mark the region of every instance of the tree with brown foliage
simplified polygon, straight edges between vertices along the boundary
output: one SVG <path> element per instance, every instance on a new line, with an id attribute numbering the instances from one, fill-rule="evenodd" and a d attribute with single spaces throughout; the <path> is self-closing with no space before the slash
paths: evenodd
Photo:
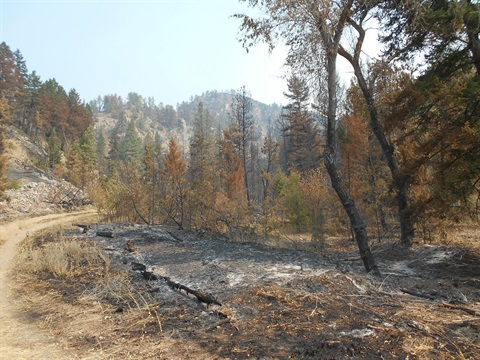
<path id="1" fill-rule="evenodd" d="M 184 228 L 187 224 L 188 195 L 187 168 L 186 162 L 180 151 L 177 141 L 172 137 L 169 142 L 168 151 L 164 158 L 163 165 L 163 169 L 161 175 L 162 181 L 162 185 L 164 189 L 164 195 L 163 208 L 170 220 L 177 224 L 180 228 Z"/>
<path id="2" fill-rule="evenodd" d="M 370 250 L 365 222 L 354 200 L 349 194 L 341 175 L 338 163 L 337 132 L 336 126 L 338 121 L 337 116 L 338 106 L 337 91 L 337 71 L 336 67 L 340 44 L 344 32 L 348 24 L 348 20 L 357 10 L 353 0 L 347 0 L 339 2 L 323 1 L 299 1 L 286 3 L 278 0 L 252 1 L 250 5 L 259 7 L 267 14 L 263 18 L 255 19 L 245 15 L 238 15 L 243 21 L 241 28 L 244 32 L 243 41 L 246 46 L 250 46 L 261 40 L 265 41 L 273 48 L 276 40 L 280 37 L 290 45 L 290 52 L 296 52 L 300 47 L 303 53 L 311 55 L 306 58 L 299 58 L 293 53 L 292 60 L 299 59 L 295 64 L 300 71 L 303 64 L 311 58 L 321 57 L 319 62 L 325 70 L 327 86 L 326 93 L 328 94 L 326 120 L 326 146 L 324 154 L 324 162 L 330 177 L 332 185 L 351 221 L 362 261 L 367 272 L 380 273 Z M 307 64 L 309 69 L 312 64 Z"/>
<path id="3" fill-rule="evenodd" d="M 0 95 L 4 95 L 7 100 L 10 108 L 10 113 L 12 116 L 12 121 L 15 122 L 15 119 L 20 118 L 23 111 L 25 92 L 24 86 L 25 80 L 24 67 L 23 59 L 19 51 L 12 52 L 9 46 L 4 41 L 0 45 Z"/>
<path id="4" fill-rule="evenodd" d="M 384 30 L 382 40 L 387 46 L 386 55 L 407 67 L 414 64 L 413 58 L 420 54 L 425 59 L 424 67 L 413 76 L 404 74 L 399 89 L 391 95 L 385 122 L 396 142 L 404 176 L 410 178 L 415 203 L 412 212 L 426 223 L 434 219 L 461 219 L 466 215 L 478 216 L 478 208 L 480 173 L 479 159 L 480 151 L 479 121 L 480 75 L 480 28 L 479 24 L 480 4 L 469 0 L 456 1 L 438 0 L 426 2 L 396 1 L 382 1 L 378 15 Z"/>
<path id="5" fill-rule="evenodd" d="M 370 228 L 376 229 L 377 238 L 380 239 L 395 226 L 399 223 L 387 224 L 387 218 L 396 218 L 397 214 L 391 206 L 394 200 L 389 189 L 391 185 L 391 178 L 388 167 L 382 159 L 382 151 L 369 124 L 370 119 L 365 101 L 360 88 L 352 82 L 347 92 L 347 110 L 342 120 L 341 131 L 342 135 L 340 139 L 343 159 L 342 164 L 347 180 L 349 193 L 356 199 L 363 213 Z"/>
<path id="6" fill-rule="evenodd" d="M 241 158 L 235 149 L 234 136 L 229 129 L 223 131 L 223 137 L 218 141 L 219 145 L 218 152 L 219 160 L 218 164 L 219 166 L 218 173 L 220 181 L 219 187 L 216 192 L 215 201 L 215 210 L 218 215 L 218 221 L 227 227 L 228 231 L 231 233 L 245 224 L 245 220 L 247 213 L 248 202 L 247 201 L 245 184 L 244 179 L 244 169 Z"/>

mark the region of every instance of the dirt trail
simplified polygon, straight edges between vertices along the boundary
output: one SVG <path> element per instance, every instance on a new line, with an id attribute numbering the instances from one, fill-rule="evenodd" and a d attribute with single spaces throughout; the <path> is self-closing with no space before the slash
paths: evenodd
<path id="1" fill-rule="evenodd" d="M 54 214 L 18 220 L 0 225 L 0 343 L 0 359 L 72 359 L 76 356 L 68 352 L 62 344 L 57 343 L 54 337 L 42 331 L 18 311 L 13 299 L 9 297 L 8 276 L 9 271 L 20 244 L 28 235 L 40 230 L 57 225 L 71 223 L 94 213 L 94 210 L 88 210 L 63 214 Z"/>

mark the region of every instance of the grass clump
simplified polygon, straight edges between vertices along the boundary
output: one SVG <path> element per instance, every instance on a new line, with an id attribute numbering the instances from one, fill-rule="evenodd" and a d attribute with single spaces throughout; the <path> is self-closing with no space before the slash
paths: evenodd
<path id="1" fill-rule="evenodd" d="M 46 233 L 42 233 L 28 242 L 24 243 L 22 255 L 26 258 L 19 260 L 19 267 L 22 272 L 51 275 L 55 277 L 72 277 L 83 272 L 85 268 L 92 268 L 107 270 L 111 264 L 110 259 L 104 255 L 103 251 L 93 243 L 83 238 L 64 238 L 63 229 L 54 229 Z"/>
<path id="2" fill-rule="evenodd" d="M 84 342 L 88 336 L 95 337 L 98 333 L 115 335 L 111 330 L 112 326 L 121 326 L 129 336 L 140 337 L 150 334 L 158 334 L 162 332 L 162 323 L 158 310 L 160 305 L 153 295 L 139 288 L 132 281 L 128 273 L 114 265 L 108 255 L 92 240 L 83 236 L 68 236 L 64 228 L 52 228 L 45 231 L 28 236 L 22 245 L 13 276 L 15 280 L 17 297 L 24 303 L 26 313 L 34 312 L 38 318 L 49 320 L 48 327 L 63 337 L 89 349 L 90 344 Z M 110 343 L 104 338 L 102 347 L 117 346 L 114 340 Z M 79 318 L 73 314 L 83 314 Z M 78 336 L 79 333 L 91 335 Z"/>
<path id="3" fill-rule="evenodd" d="M 66 277 L 73 276 L 80 272 L 82 267 L 89 266 L 102 267 L 109 268 L 110 262 L 102 253 L 98 248 L 90 244 L 73 241 L 64 240 L 57 243 L 51 243 L 47 244 L 42 248 L 38 248 L 31 251 L 29 264 L 30 271 L 35 272 L 44 272 L 49 273 L 57 277 Z"/>

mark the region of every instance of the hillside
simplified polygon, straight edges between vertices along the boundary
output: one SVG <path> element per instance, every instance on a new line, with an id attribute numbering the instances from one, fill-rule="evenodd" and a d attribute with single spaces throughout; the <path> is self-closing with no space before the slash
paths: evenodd
<path id="1" fill-rule="evenodd" d="M 79 206 L 90 203 L 85 193 L 65 180 L 56 178 L 54 174 L 45 166 L 47 155 L 44 148 L 40 144 L 32 142 L 27 136 L 21 134 L 16 127 L 10 126 L 7 132 L 9 140 L 7 155 L 9 162 L 7 178 L 9 187 L 6 191 L 6 200 L 0 202 L 0 221 L 6 221 L 20 217 L 54 213 L 66 210 L 71 210 Z"/>
<path id="2" fill-rule="evenodd" d="M 227 127 L 230 121 L 230 108 L 236 92 L 233 90 L 229 92 L 207 91 L 200 95 L 193 96 L 189 100 L 178 104 L 176 108 L 170 105 L 158 104 L 151 98 L 145 98 L 135 93 L 129 93 L 125 100 L 117 95 L 108 95 L 93 100 L 89 103 L 94 116 L 94 122 L 97 133 L 104 131 L 109 138 L 116 127 L 121 137 L 124 133 L 127 122 L 133 120 L 140 137 L 144 138 L 148 135 L 155 136 L 157 133 L 165 144 L 173 134 L 181 143 L 186 143 L 191 135 L 191 131 L 199 103 L 202 102 L 205 108 L 209 111 L 214 129 L 219 129 Z M 277 104 L 268 105 L 252 99 L 252 115 L 259 133 L 265 133 L 269 124 L 274 124 L 281 112 L 281 106 Z"/>

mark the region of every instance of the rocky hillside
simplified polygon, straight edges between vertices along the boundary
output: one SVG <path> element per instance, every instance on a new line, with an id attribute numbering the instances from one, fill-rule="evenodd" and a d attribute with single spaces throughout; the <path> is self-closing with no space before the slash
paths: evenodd
<path id="1" fill-rule="evenodd" d="M 167 143 L 169 138 L 173 136 L 183 145 L 187 145 L 190 138 L 195 117 L 197 113 L 199 103 L 202 102 L 211 116 L 212 126 L 216 129 L 226 128 L 230 122 L 231 105 L 236 93 L 232 90 L 229 92 L 207 91 L 179 104 L 175 107 L 161 103 L 156 104 L 153 98 L 145 98 L 135 93 L 129 93 L 126 100 L 117 95 L 108 95 L 92 100 L 89 104 L 93 114 L 95 126 L 97 133 L 103 132 L 109 139 L 115 129 L 122 138 L 128 122 L 133 121 L 139 136 L 143 139 L 148 135 L 153 136 L 158 135 L 163 143 Z M 277 104 L 268 105 L 252 99 L 252 114 L 256 128 L 262 134 L 266 133 L 267 128 L 276 122 L 282 110 L 281 106 Z"/>
<path id="2" fill-rule="evenodd" d="M 45 161 L 47 155 L 41 146 L 32 142 L 25 136 L 19 133 L 15 127 L 9 127 L 7 137 L 9 139 L 8 148 L 9 169 L 8 174 L 9 187 L 6 193 L 7 199 L 0 202 L 0 221 L 5 221 L 28 215 L 37 215 L 62 211 L 90 203 L 85 193 L 68 182 L 62 179 L 56 179 L 53 174 L 42 165 Z"/>

